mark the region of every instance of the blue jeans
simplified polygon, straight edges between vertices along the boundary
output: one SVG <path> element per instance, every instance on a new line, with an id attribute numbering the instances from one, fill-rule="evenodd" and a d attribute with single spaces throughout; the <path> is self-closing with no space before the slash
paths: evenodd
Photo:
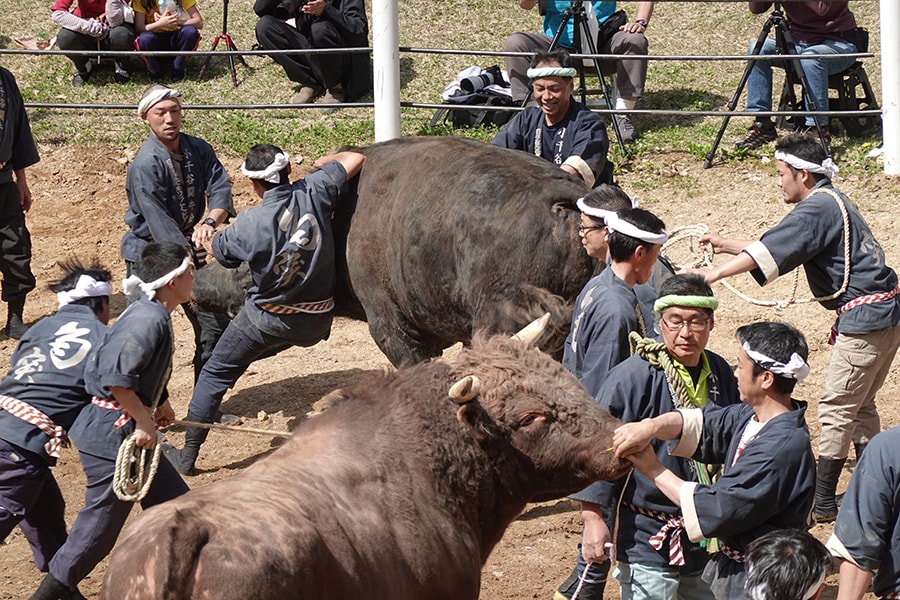
<path id="1" fill-rule="evenodd" d="M 809 84 L 808 92 L 814 101 L 818 110 L 828 110 L 828 76 L 844 71 L 852 65 L 855 59 L 851 58 L 828 60 L 799 60 L 800 64 Z M 747 83 L 747 111 L 772 111 L 772 67 L 791 68 L 787 61 L 772 61 L 756 60 L 753 65 Z M 811 45 L 796 43 L 796 50 L 801 55 L 819 55 L 856 53 L 856 48 L 852 43 L 841 40 L 827 40 L 819 44 Z M 760 52 L 761 55 L 776 55 L 776 44 L 773 39 L 767 38 Z M 807 116 L 805 122 L 807 126 L 815 126 L 815 121 L 812 116 Z M 827 126 L 828 117 L 817 117 L 820 125 Z M 755 40 L 750 46 L 747 54 L 752 54 L 755 44 Z"/>
<path id="2" fill-rule="evenodd" d="M 701 578 L 701 572 L 691 573 L 684 573 L 677 567 L 657 567 L 619 562 L 613 574 L 620 584 L 620 594 L 622 600 L 714 600 L 714 596 L 708 585 Z"/>

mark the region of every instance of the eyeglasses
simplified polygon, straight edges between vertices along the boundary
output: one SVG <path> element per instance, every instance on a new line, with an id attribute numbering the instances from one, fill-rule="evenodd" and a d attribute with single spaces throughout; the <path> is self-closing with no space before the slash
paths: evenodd
<path id="1" fill-rule="evenodd" d="M 684 326 L 687 326 L 688 330 L 695 333 L 703 332 L 709 325 L 711 320 L 710 318 L 699 320 L 674 320 L 670 321 L 663 317 L 660 317 L 660 322 L 665 325 L 668 330 L 672 332 L 680 332 Z"/>
<path id="2" fill-rule="evenodd" d="M 606 226 L 590 226 L 580 225 L 577 229 L 577 230 L 580 234 L 584 234 L 589 231 L 602 229 Z"/>

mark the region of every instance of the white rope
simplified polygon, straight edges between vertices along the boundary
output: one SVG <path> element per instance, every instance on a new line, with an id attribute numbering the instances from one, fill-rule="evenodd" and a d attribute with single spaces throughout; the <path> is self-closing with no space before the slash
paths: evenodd
<path id="1" fill-rule="evenodd" d="M 147 494 L 157 471 L 161 449 L 162 435 L 157 432 L 157 442 L 153 450 L 136 446 L 135 441 L 135 433 L 131 432 L 125 439 L 119 448 L 113 482 L 113 489 L 116 495 L 120 500 L 128 502 L 140 502 Z"/>
<path id="2" fill-rule="evenodd" d="M 793 304 L 830 301 L 843 295 L 849 286 L 850 272 L 850 220 L 844 201 L 834 192 L 827 189 L 820 189 L 816 191 L 830 195 L 837 203 L 843 219 L 844 251 L 844 269 L 842 286 L 834 293 L 823 297 L 796 298 L 799 284 L 799 268 L 795 269 L 790 297 L 784 300 L 763 300 L 754 298 L 742 292 L 725 280 L 719 281 L 723 286 L 741 299 L 753 305 L 772 307 L 781 310 Z M 711 231 L 707 225 L 701 223 L 675 228 L 669 232 L 669 239 L 662 247 L 661 253 L 672 263 L 676 270 L 700 268 L 712 268 L 714 253 L 710 245 L 702 247 L 691 242 L 690 249 L 691 262 L 682 264 L 676 263 L 669 257 L 667 250 L 677 243 L 699 237 Z"/>

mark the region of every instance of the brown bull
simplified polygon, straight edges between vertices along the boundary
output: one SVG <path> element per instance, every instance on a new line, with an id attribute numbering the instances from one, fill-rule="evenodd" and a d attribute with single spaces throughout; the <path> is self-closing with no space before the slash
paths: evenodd
<path id="1" fill-rule="evenodd" d="M 478 598 L 482 565 L 508 525 L 529 502 L 559 497 L 583 488 L 592 481 L 620 477 L 628 467 L 607 450 L 617 421 L 604 412 L 568 372 L 548 356 L 513 339 L 476 337 L 472 349 L 463 350 L 453 362 L 432 361 L 381 375 L 358 387 L 340 391 L 340 398 L 322 414 L 303 422 L 284 446 L 231 479 L 208 485 L 143 513 L 126 532 L 109 562 L 101 598 L 108 600 L 274 600 L 299 599 L 334 600 L 462 600 Z M 455 401 L 447 396 L 454 382 L 472 374 L 481 382 L 471 394 Z"/>

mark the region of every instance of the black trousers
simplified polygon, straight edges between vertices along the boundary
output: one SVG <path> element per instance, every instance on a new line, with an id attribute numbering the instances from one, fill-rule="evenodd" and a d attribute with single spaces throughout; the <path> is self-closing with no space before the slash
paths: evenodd
<path id="1" fill-rule="evenodd" d="M 0 272 L 3 276 L 2 287 L 2 300 L 6 302 L 24 300 L 24 296 L 35 288 L 36 281 L 31 269 L 32 247 L 30 234 L 25 224 L 25 215 L 19 200 L 17 188 L 15 182 L 0 183 Z"/>
<path id="2" fill-rule="evenodd" d="M 256 37 L 263 49 L 305 49 L 346 47 L 344 41 L 332 23 L 322 20 L 316 20 L 311 24 L 308 34 L 271 15 L 266 15 L 261 17 L 256 26 Z M 272 55 L 273 60 L 283 67 L 290 80 L 302 84 L 318 86 L 330 89 L 344 80 L 344 73 L 349 64 L 349 54 L 319 54 L 315 55 Z"/>

